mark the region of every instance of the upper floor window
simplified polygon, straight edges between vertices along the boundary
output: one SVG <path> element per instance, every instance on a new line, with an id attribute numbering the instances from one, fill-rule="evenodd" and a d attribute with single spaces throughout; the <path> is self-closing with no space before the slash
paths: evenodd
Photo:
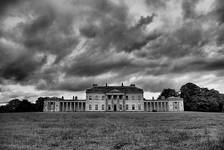
<path id="1" fill-rule="evenodd" d="M 105 96 L 102 96 L 102 100 L 104 100 Z"/>
<path id="2" fill-rule="evenodd" d="M 105 105 L 103 103 L 102 108 L 103 111 L 105 109 Z"/>
<path id="3" fill-rule="evenodd" d="M 128 100 L 128 96 L 126 96 L 126 100 Z"/>
<path id="4" fill-rule="evenodd" d="M 132 100 L 136 99 L 134 98 L 136 97 L 132 96 Z"/>
<path id="5" fill-rule="evenodd" d="M 95 96 L 95 99 L 98 100 L 98 96 Z"/>
<path id="6" fill-rule="evenodd" d="M 98 105 L 95 105 L 95 110 L 98 110 Z"/>
<path id="7" fill-rule="evenodd" d="M 138 97 L 139 101 L 141 99 L 141 95 L 139 95 Z"/>

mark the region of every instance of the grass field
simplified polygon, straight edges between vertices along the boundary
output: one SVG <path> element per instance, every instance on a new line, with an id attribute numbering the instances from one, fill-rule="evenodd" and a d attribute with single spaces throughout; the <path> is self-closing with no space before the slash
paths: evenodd
<path id="1" fill-rule="evenodd" d="M 195 112 L 173 113 L 95 113 L 81 112 L 79 113 L 20 113 L 0 114 L 0 149 L 3 150 L 19 149 L 23 150 L 28 149 L 35 150 L 50 149 L 83 150 L 81 149 L 96 150 L 123 149 L 130 150 L 171 149 L 182 149 L 223 150 L 224 148 L 224 113 L 201 113 Z"/>

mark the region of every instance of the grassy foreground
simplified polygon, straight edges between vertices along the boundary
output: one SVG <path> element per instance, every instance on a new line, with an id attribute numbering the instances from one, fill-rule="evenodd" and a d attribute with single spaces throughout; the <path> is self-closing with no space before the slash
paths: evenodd
<path id="1" fill-rule="evenodd" d="M 224 113 L 201 113 L 195 112 L 173 113 L 95 113 L 81 112 L 79 113 L 20 113 L 0 114 L 0 149 L 29 149 L 33 150 L 52 149 L 80 150 L 85 149 L 99 150 L 120 149 L 132 150 L 169 149 L 183 149 L 220 150 L 224 149 Z"/>

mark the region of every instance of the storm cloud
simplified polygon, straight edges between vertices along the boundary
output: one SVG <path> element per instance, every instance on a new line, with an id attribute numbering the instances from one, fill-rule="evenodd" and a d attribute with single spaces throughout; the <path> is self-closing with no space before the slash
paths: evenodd
<path id="1" fill-rule="evenodd" d="M 123 83 L 127 85 L 134 83 L 143 88 L 148 92 L 159 92 L 164 88 L 174 88 L 178 89 L 180 85 L 186 82 L 194 82 L 204 86 L 215 88 L 223 92 L 219 81 L 223 81 L 222 75 L 224 71 L 224 35 L 224 4 L 222 0 L 214 0 L 210 1 L 204 0 L 141 0 L 137 2 L 133 0 L 114 1 L 110 0 L 50 0 L 30 1 L 10 0 L 0 2 L 0 83 L 3 90 L 7 85 L 18 86 L 32 86 L 36 91 L 31 96 L 41 92 L 55 92 L 68 91 L 72 92 L 85 90 L 94 83 L 103 84 L 107 83 L 112 85 Z M 0 91 L 2 99 L 6 95 L 10 98 L 10 89 Z M 12 92 L 11 96 L 16 97 L 16 92 Z M 207 75 L 212 76 L 208 83 Z"/>

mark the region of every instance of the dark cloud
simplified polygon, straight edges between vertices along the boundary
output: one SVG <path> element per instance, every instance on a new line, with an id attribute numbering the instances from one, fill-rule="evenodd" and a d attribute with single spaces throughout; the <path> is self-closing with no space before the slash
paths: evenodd
<path id="1" fill-rule="evenodd" d="M 150 15 L 152 16 L 143 17 L 142 15 L 135 27 L 136 28 L 141 28 L 142 26 L 150 24 L 153 20 L 153 19 L 155 16 L 155 14 Z"/>
<path id="2" fill-rule="evenodd" d="M 151 7 L 156 9 L 159 8 L 165 8 L 166 7 L 166 3 L 170 1 L 168 0 L 145 0 L 146 4 Z"/>
<path id="3" fill-rule="evenodd" d="M 78 43 L 78 39 L 75 34 L 72 28 L 73 23 L 73 19 L 71 15 L 65 16 L 63 16 L 59 14 L 53 10 L 49 9 L 50 10 L 44 10 L 47 12 L 42 12 L 42 14 L 36 18 L 30 23 L 23 26 L 24 44 L 28 49 L 41 52 L 45 52 L 53 54 L 57 56 L 56 62 L 60 61 L 64 57 L 72 52 Z"/>
<path id="4" fill-rule="evenodd" d="M 186 18 L 193 18 L 197 16 L 196 12 L 195 11 L 196 4 L 200 1 L 198 0 L 184 0 L 182 4 L 183 13 L 183 17 Z"/>
<path id="5" fill-rule="evenodd" d="M 8 80 L 27 85 L 35 85 L 37 89 L 46 90 L 63 90 L 76 91 L 83 90 L 93 83 L 119 83 L 124 81 L 129 83 L 131 78 L 146 90 L 154 92 L 158 92 L 165 88 L 175 88 L 177 83 L 171 76 L 181 76 L 189 73 L 212 72 L 216 75 L 223 71 L 223 40 L 224 35 L 223 22 L 223 4 L 222 0 L 215 0 L 215 5 L 208 12 L 198 13 L 198 6 L 199 0 L 184 0 L 175 2 L 164 0 L 143 0 L 148 7 L 142 6 L 145 9 L 134 12 L 129 7 L 134 7 L 126 4 L 127 2 L 107 0 L 89 0 L 53 1 L 49 0 L 33 1 L 29 1 L 9 0 L 0 2 L 0 42 L 0 83 L 3 84 Z M 173 6 L 180 8 L 174 11 Z M 218 24 L 214 23 L 218 20 Z"/>
<path id="6" fill-rule="evenodd" d="M 99 17 L 98 17 L 100 24 L 101 25 L 94 25 L 94 20 L 92 24 L 88 21 L 87 25 L 83 26 L 85 27 L 80 28 L 80 33 L 84 36 L 88 38 L 94 38 L 92 42 L 92 44 L 91 48 L 106 50 L 111 48 L 115 48 L 118 51 L 123 51 L 130 52 L 134 50 L 139 49 L 144 46 L 149 42 L 152 40 L 156 39 L 159 35 L 158 33 L 150 33 L 146 34 L 144 28 L 144 27 L 148 25 L 152 22 L 155 15 L 155 14 L 148 16 L 144 17 L 142 16 L 136 24 L 136 25 L 129 27 L 129 23 L 128 25 L 125 20 L 129 20 L 127 15 L 125 19 L 123 17 L 122 20 L 117 20 L 117 18 L 112 18 L 115 15 L 111 14 L 111 18 L 107 18 L 107 15 Z M 121 11 L 125 14 L 126 12 Z"/>
<path id="7" fill-rule="evenodd" d="M 28 53 L 24 53 L 19 56 L 14 60 L 7 63 L 1 66 L 0 74 L 1 76 L 2 77 L 6 79 L 11 79 L 17 81 L 23 81 L 25 80 L 31 75 L 44 64 L 45 60 L 44 58 L 40 58 L 38 61 L 35 57 L 35 55 L 31 55 L 28 51 Z"/>
<path id="8" fill-rule="evenodd" d="M 21 0 L 1 0 L 0 3 L 0 19 L 1 17 L 9 7 L 13 6 L 19 3 Z"/>
<path id="9" fill-rule="evenodd" d="M 215 7 L 214 12 L 217 18 L 217 19 L 221 25 L 224 21 L 224 1 L 222 0 L 216 0 L 215 3 Z"/>

